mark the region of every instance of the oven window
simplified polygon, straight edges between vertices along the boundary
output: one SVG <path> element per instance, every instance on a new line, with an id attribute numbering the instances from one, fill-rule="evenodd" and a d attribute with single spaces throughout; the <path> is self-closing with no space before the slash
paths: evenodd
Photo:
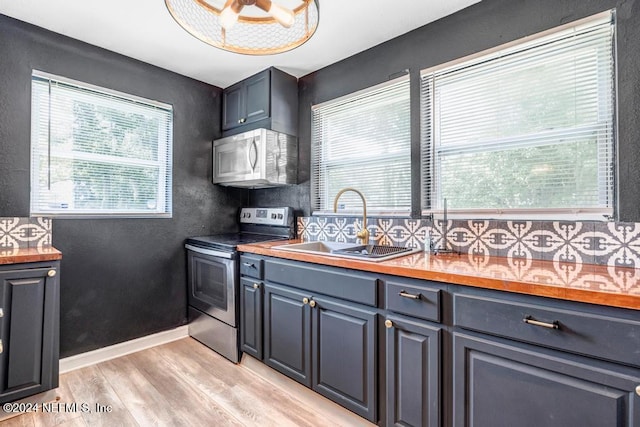
<path id="1" fill-rule="evenodd" d="M 194 258 L 194 266 L 195 270 L 193 288 L 194 296 L 199 300 L 210 304 L 219 309 L 227 310 L 227 293 L 228 281 L 226 265 L 223 263 L 207 260 L 200 258 Z"/>

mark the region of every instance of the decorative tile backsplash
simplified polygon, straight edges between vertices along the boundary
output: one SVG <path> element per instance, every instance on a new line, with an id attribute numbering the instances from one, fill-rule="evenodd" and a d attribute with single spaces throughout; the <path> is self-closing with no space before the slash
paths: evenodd
<path id="1" fill-rule="evenodd" d="M 447 240 L 449 248 L 461 253 L 482 256 L 498 256 L 528 260 L 546 260 L 559 262 L 582 263 L 640 268 L 640 223 L 628 223 L 581 221 L 542 221 L 460 220 L 448 220 Z M 388 218 L 368 218 L 367 224 L 372 240 L 378 244 L 393 245 L 424 248 L 425 241 L 429 234 L 436 247 L 442 247 L 443 220 Z M 328 240 L 354 243 L 362 221 L 361 217 L 328 217 L 315 216 L 298 218 L 298 236 L 307 241 Z"/>
<path id="2" fill-rule="evenodd" d="M 0 251 L 23 249 L 33 247 L 42 248 L 51 246 L 52 238 L 52 218 L 0 217 Z"/>

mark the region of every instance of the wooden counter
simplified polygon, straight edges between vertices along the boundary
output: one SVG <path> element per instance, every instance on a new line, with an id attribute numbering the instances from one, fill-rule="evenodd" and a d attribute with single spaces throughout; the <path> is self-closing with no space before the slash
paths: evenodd
<path id="1" fill-rule="evenodd" d="M 0 250 L 0 265 L 34 262 L 58 260 L 62 259 L 62 253 L 53 247 L 46 247 L 44 248 L 34 248 L 12 249 L 4 249 Z"/>
<path id="2" fill-rule="evenodd" d="M 457 255 L 434 255 L 421 252 L 381 262 L 364 261 L 328 256 L 316 255 L 272 249 L 275 246 L 301 242 L 297 240 L 290 240 L 241 245 L 237 249 L 243 252 L 371 272 L 471 286 L 602 305 L 640 310 L 640 269 L 631 268 L 511 258 L 480 256 L 471 254 Z"/>

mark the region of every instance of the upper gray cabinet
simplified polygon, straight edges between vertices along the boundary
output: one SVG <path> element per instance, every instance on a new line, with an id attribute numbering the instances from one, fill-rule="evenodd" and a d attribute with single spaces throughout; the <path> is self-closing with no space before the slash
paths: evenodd
<path id="1" fill-rule="evenodd" d="M 278 69 L 272 67 L 229 87 L 223 91 L 222 129 L 224 137 L 259 128 L 265 128 L 295 136 L 297 136 L 298 126 L 298 95 L 296 78 Z"/>

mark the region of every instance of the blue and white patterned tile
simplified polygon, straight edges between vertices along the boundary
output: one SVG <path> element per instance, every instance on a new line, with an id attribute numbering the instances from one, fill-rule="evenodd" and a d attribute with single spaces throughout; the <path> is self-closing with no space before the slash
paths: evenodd
<path id="1" fill-rule="evenodd" d="M 30 236 L 29 241 L 29 247 L 44 248 L 51 247 L 52 243 L 52 220 L 49 218 L 41 217 L 31 218 L 28 235 Z"/>
<path id="2" fill-rule="evenodd" d="M 515 238 L 508 230 L 506 221 L 502 222 L 494 220 L 489 221 L 488 229 L 482 234 L 481 239 L 487 249 L 489 256 L 499 256 L 501 257 L 506 256 L 508 249 L 513 245 L 516 240 Z"/>
<path id="3" fill-rule="evenodd" d="M 499 226 L 505 233 L 505 240 L 511 243 L 506 249 L 504 256 L 515 259 L 526 260 L 534 259 L 536 236 L 539 229 L 533 221 L 507 221 L 502 224 L 499 221 Z"/>
<path id="4" fill-rule="evenodd" d="M 20 241 L 14 233 L 17 228 L 21 222 L 21 218 L 17 217 L 0 217 L 0 249 L 7 250 L 11 250 L 20 248 Z"/>
<path id="5" fill-rule="evenodd" d="M 32 247 L 41 248 L 51 247 L 52 241 L 52 222 L 50 218 L 5 217 L 0 219 L 0 248 L 15 249 Z"/>
<path id="6" fill-rule="evenodd" d="M 487 245 L 486 239 L 484 238 L 491 229 L 492 222 L 487 220 L 468 220 L 464 221 L 454 220 L 449 231 L 449 242 L 452 248 L 458 252 L 471 254 L 475 256 L 491 256 L 490 249 Z"/>
<path id="7" fill-rule="evenodd" d="M 385 245 L 402 246 L 416 248 L 422 248 L 423 246 L 427 228 L 420 219 L 377 218 L 376 223 L 377 228 L 376 239 L 376 243 Z"/>
<path id="8" fill-rule="evenodd" d="M 433 220 L 433 221 L 429 230 L 432 243 L 435 249 L 443 249 L 445 244 L 451 250 L 451 244 L 450 239 L 451 235 L 450 231 L 453 225 L 453 220 L 447 220 L 446 225 L 447 234 L 445 241 L 444 234 L 445 224 L 444 220 L 440 219 Z"/>
<path id="9" fill-rule="evenodd" d="M 595 262 L 612 266 L 640 268 L 640 223 L 611 223 L 599 223 L 595 225 L 594 236 L 594 242 L 595 258 Z"/>
<path id="10" fill-rule="evenodd" d="M 309 219 L 306 217 L 298 217 L 296 223 L 296 236 L 300 239 L 304 241 L 309 241 L 309 238 L 307 230 L 307 226 Z"/>
<path id="11" fill-rule="evenodd" d="M 563 221 L 541 222 L 540 238 L 538 245 L 542 253 L 541 259 L 563 263 L 592 263 L 594 258 L 593 245 L 593 227 L 590 222 Z"/>

